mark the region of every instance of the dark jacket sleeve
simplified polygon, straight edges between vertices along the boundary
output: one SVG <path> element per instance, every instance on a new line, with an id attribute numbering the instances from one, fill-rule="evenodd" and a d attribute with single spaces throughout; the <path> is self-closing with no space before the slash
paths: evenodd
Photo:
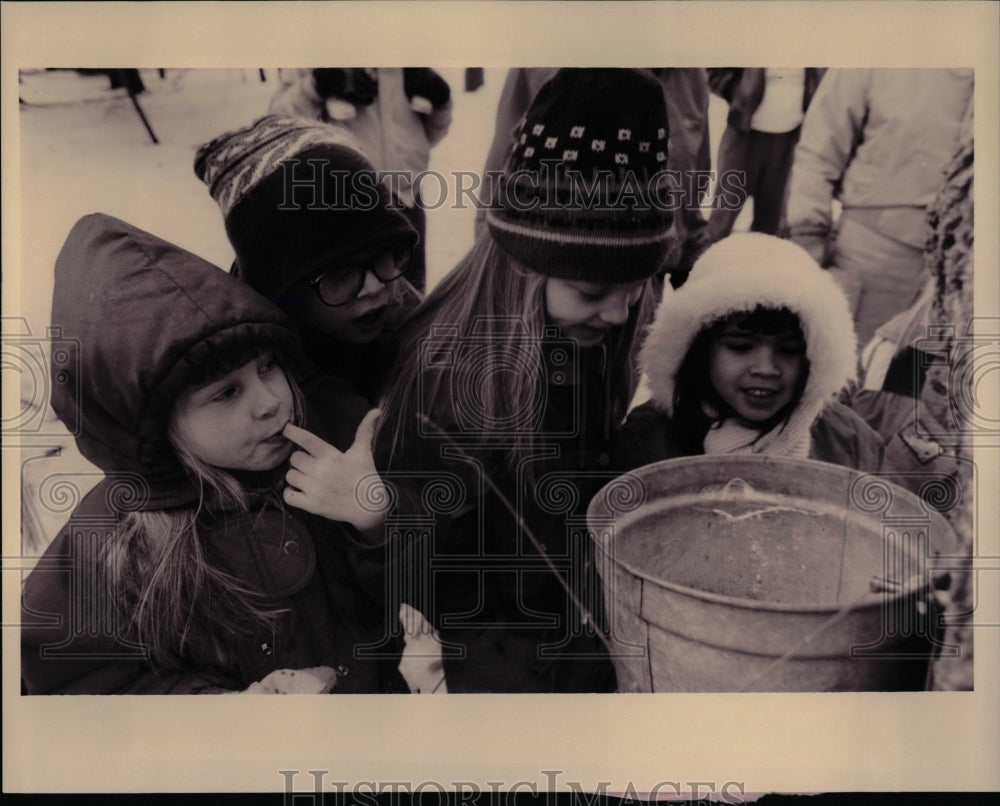
<path id="1" fill-rule="evenodd" d="M 651 68 L 651 72 L 663 88 L 670 130 L 670 147 L 668 152 L 667 169 L 679 178 L 679 188 L 684 203 L 675 213 L 674 225 L 678 251 L 669 257 L 671 284 L 676 287 L 683 283 L 697 259 L 710 243 L 707 228 L 707 221 L 701 211 L 702 199 L 696 175 L 703 175 L 711 170 L 711 150 L 709 134 L 709 82 L 706 69 L 701 68 Z"/>
<path id="2" fill-rule="evenodd" d="M 882 439 L 865 421 L 849 408 L 834 401 L 827 406 L 811 428 L 811 441 L 810 458 L 866 472 L 876 472 L 882 466 L 885 448 Z"/>
<path id="3" fill-rule="evenodd" d="M 322 439 L 343 452 L 353 444 L 358 426 L 372 406 L 369 401 L 359 395 L 349 383 L 322 373 L 315 373 L 303 387 L 309 406 L 308 428 Z M 308 515 L 306 519 L 311 533 L 319 540 L 332 540 L 340 544 L 343 557 L 349 564 L 359 585 L 377 602 L 384 601 L 387 550 L 383 540 L 372 542 L 364 537 L 353 527 L 347 524 L 331 522 L 321 517 Z"/>
<path id="4" fill-rule="evenodd" d="M 92 552 L 73 550 L 72 527 L 68 525 L 49 547 L 25 582 L 22 593 L 21 660 L 22 685 L 28 694 L 115 694 L 218 693 L 239 689 L 237 681 L 212 668 L 194 668 L 177 671 L 156 671 L 148 664 L 143 647 L 130 642 L 111 616 L 107 593 L 96 582 L 96 570 L 91 562 Z"/>
<path id="5" fill-rule="evenodd" d="M 825 73 L 827 68 L 806 68 L 805 73 L 805 84 L 803 100 L 803 111 L 807 111 L 814 95 Z"/>
<path id="6" fill-rule="evenodd" d="M 650 402 L 634 408 L 629 414 L 626 421 L 615 435 L 611 453 L 613 469 L 622 473 L 663 460 L 674 458 L 681 455 L 670 439 L 668 418 L 665 414 L 655 409 Z"/>
<path id="7" fill-rule="evenodd" d="M 734 91 L 743 71 L 742 68 L 725 67 L 723 68 L 707 68 L 708 83 L 710 91 L 728 103 L 732 101 Z"/>

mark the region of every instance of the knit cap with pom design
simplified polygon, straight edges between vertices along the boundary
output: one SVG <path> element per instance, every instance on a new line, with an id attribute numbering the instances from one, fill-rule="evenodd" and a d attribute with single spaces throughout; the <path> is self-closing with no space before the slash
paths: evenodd
<path id="1" fill-rule="evenodd" d="M 663 266 L 670 244 L 674 205 L 666 175 L 669 129 L 662 86 L 647 72 L 631 69 L 562 69 L 540 89 L 516 129 L 495 204 L 485 217 L 493 238 L 506 253 L 541 274 L 561 279 L 600 283 L 633 283 L 656 274 Z"/>

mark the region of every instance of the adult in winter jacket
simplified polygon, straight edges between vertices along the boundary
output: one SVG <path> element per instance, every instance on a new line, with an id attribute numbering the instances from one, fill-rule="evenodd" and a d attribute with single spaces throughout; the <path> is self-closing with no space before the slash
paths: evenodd
<path id="1" fill-rule="evenodd" d="M 833 398 L 852 380 L 856 362 L 854 338 L 844 296 L 833 281 L 799 246 L 764 234 L 736 234 L 710 247 L 698 262 L 690 280 L 673 294 L 667 288 L 641 353 L 641 365 L 649 380 L 651 400 L 631 411 L 613 450 L 615 468 L 625 471 L 661 460 L 698 454 L 745 453 L 819 460 L 869 472 L 879 469 L 883 451 L 881 439 L 861 418 Z"/>
<path id="2" fill-rule="evenodd" d="M 647 71 L 661 83 L 667 108 L 670 144 L 666 168 L 675 179 L 668 187 L 678 200 L 674 210 L 674 230 L 671 251 L 666 263 L 670 270 L 670 280 L 676 286 L 683 282 L 695 260 L 708 244 L 707 223 L 700 210 L 704 187 L 701 183 L 706 180 L 711 169 L 711 158 L 708 124 L 709 89 L 706 71 L 702 68 L 652 68 Z M 486 209 L 492 202 L 497 177 L 501 173 L 512 146 L 511 135 L 539 89 L 557 72 L 557 68 L 515 68 L 508 72 L 497 108 L 494 138 L 484 166 L 480 196 L 484 206 L 476 216 L 477 235 L 486 229 Z"/>
<path id="3" fill-rule="evenodd" d="M 778 235 L 782 220 L 786 186 L 804 115 L 825 71 L 821 68 L 709 68 L 709 86 L 729 104 L 728 122 L 719 146 L 715 200 L 708 227 L 711 240 L 717 241 L 729 234 L 747 198 L 753 196 L 753 217 L 751 231 Z"/>
<path id="4" fill-rule="evenodd" d="M 979 412 L 975 387 L 981 373 L 969 372 L 985 334 L 974 326 L 974 151 L 972 110 L 962 126 L 961 146 L 947 168 L 944 182 L 928 210 L 929 235 L 925 246 L 927 279 L 919 302 L 881 327 L 862 355 L 863 385 L 852 397 L 850 406 L 877 430 L 886 442 L 885 470 L 893 481 L 911 490 L 948 519 L 960 541 L 959 554 L 972 557 L 977 487 L 971 444 L 979 431 L 972 422 Z M 934 661 L 934 686 L 938 689 L 973 689 L 972 615 L 975 610 L 972 572 L 957 566 L 953 569 L 945 642 L 959 647 L 958 653 L 944 653 Z"/>
<path id="5" fill-rule="evenodd" d="M 274 114 L 297 116 L 337 123 L 349 129 L 357 138 L 364 154 L 384 176 L 394 199 L 419 234 L 420 240 L 407 271 L 407 279 L 421 292 L 425 290 L 426 270 L 425 263 L 426 217 L 418 197 L 417 177 L 428 168 L 431 149 L 447 134 L 452 118 L 451 92 L 447 82 L 433 70 L 426 68 L 319 68 L 282 72 L 288 79 L 271 100 L 269 111 Z"/>
<path id="6" fill-rule="evenodd" d="M 617 202 L 624 186 L 645 192 L 667 160 L 667 117 L 662 88 L 647 72 L 631 70 L 561 70 L 534 95 L 504 168 L 503 181 L 516 184 L 487 215 L 487 229 L 464 259 L 441 281 L 404 329 L 402 355 L 384 401 L 376 452 L 381 474 L 414 506 L 408 528 L 425 536 L 411 542 L 409 599 L 441 633 L 448 692 L 591 692 L 615 690 L 614 672 L 607 651 L 584 514 L 592 493 L 615 476 L 608 466 L 611 431 L 624 415 L 638 381 L 634 360 L 639 336 L 652 314 L 654 278 L 666 264 L 672 223 L 670 211 L 651 203 L 644 207 Z M 542 162 L 551 152 L 562 156 L 588 184 L 604 174 L 608 180 L 590 209 L 556 209 L 538 202 L 573 180 L 571 172 L 551 173 Z"/>
<path id="7" fill-rule="evenodd" d="M 881 327 L 862 355 L 863 384 L 852 396 L 851 407 L 880 433 L 887 445 L 886 471 L 899 473 L 896 482 L 925 497 L 932 506 L 942 505 L 951 518 L 955 497 L 938 495 L 946 487 L 965 492 L 971 480 L 965 424 L 967 401 L 974 401 L 973 378 L 959 369 L 970 358 L 965 352 L 971 344 L 973 319 L 974 167 L 973 127 L 971 114 L 963 125 L 962 144 L 947 169 L 944 183 L 928 210 L 929 235 L 926 245 L 926 278 L 919 302 Z M 966 523 L 956 530 L 971 547 L 970 526 Z M 963 510 L 970 496 L 962 495 Z"/>
<path id="8" fill-rule="evenodd" d="M 69 235 L 56 264 L 52 320 L 79 345 L 79 355 L 53 390 L 52 406 L 62 420 L 81 424 L 76 440 L 81 453 L 105 472 L 106 477 L 81 501 L 23 586 L 21 648 L 23 686 L 28 693 L 204 693 L 238 691 L 368 692 L 406 690 L 395 669 L 399 657 L 359 658 L 356 647 L 379 642 L 385 633 L 379 589 L 384 571 L 374 525 L 355 510 L 350 457 L 362 457 L 361 466 L 371 466 L 370 450 L 350 451 L 356 428 L 362 447 L 373 423 L 366 401 L 325 379 L 300 389 L 291 366 L 298 338 L 283 314 L 251 289 L 193 255 L 114 218 L 95 213 L 80 220 Z M 338 522 L 317 515 L 314 465 L 331 461 L 343 473 L 351 495 L 323 487 L 327 505 L 340 507 Z M 310 446 L 308 466 L 290 438 Z"/>
<path id="9" fill-rule="evenodd" d="M 271 115 L 241 129 L 223 134 L 198 149 L 194 173 L 205 182 L 224 215 L 226 232 L 236 254 L 232 272 L 281 308 L 295 324 L 302 338 L 304 352 L 320 371 L 348 380 L 364 398 L 376 400 L 393 359 L 393 334 L 417 305 L 421 296 L 404 278 L 418 236 L 402 214 L 393 207 L 387 188 L 379 183 L 375 170 L 359 151 L 356 139 L 346 129 L 321 122 Z"/>
<path id="10" fill-rule="evenodd" d="M 973 94 L 972 69 L 831 69 L 826 73 L 806 115 L 790 178 L 787 213 L 790 237 L 806 249 L 817 262 L 829 266 L 849 297 L 859 343 L 866 346 L 876 328 L 915 302 L 923 287 L 925 211 L 941 184 L 943 169 L 957 149 L 960 127 Z M 826 247 L 832 233 L 834 199 L 843 206 L 831 254 Z"/>

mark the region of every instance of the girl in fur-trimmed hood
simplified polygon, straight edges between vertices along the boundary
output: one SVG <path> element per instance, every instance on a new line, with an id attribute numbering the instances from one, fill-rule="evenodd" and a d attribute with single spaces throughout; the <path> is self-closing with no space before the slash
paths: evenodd
<path id="1" fill-rule="evenodd" d="M 667 288 L 639 359 L 648 380 L 652 400 L 632 411 L 616 442 L 615 463 L 623 471 L 664 459 L 711 453 L 751 453 L 821 460 L 863 470 L 876 470 L 884 448 L 875 431 L 833 397 L 855 376 L 856 342 L 846 299 L 829 275 L 801 248 L 790 242 L 766 235 L 751 233 L 731 236 L 708 249 L 696 264 L 688 282 L 676 292 Z"/>

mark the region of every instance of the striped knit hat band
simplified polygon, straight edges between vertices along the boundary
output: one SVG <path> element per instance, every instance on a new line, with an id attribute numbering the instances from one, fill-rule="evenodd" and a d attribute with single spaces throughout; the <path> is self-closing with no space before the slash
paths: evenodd
<path id="1" fill-rule="evenodd" d="M 357 140 L 347 129 L 316 120 L 269 115 L 244 128 L 223 134 L 198 149 L 194 166 L 195 173 L 208 187 L 210 193 L 220 207 L 224 217 L 259 183 L 277 170 L 280 163 L 314 146 L 341 146 L 353 152 L 360 152 L 361 148 Z"/>
<path id="2" fill-rule="evenodd" d="M 393 207 L 388 190 L 369 161 L 363 155 L 354 136 L 341 126 L 298 118 L 270 115 L 247 127 L 220 136 L 198 149 L 194 168 L 221 209 L 240 275 L 248 284 L 273 301 L 280 302 L 294 285 L 322 271 L 333 271 L 353 253 L 373 247 L 405 242 L 412 246 L 419 236 L 403 215 Z"/>

